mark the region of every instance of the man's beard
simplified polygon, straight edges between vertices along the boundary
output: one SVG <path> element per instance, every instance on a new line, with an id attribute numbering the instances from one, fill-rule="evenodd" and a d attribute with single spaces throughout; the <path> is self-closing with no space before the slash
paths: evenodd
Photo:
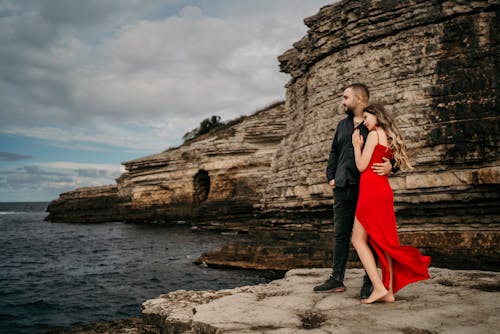
<path id="1" fill-rule="evenodd" d="M 350 116 L 354 115 L 354 110 L 350 107 L 345 107 L 345 113 Z"/>

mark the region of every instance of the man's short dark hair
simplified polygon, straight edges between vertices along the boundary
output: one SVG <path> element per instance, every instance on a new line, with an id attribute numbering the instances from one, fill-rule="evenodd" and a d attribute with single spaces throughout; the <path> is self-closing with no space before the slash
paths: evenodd
<path id="1" fill-rule="evenodd" d="M 368 87 L 364 84 L 362 83 L 353 83 L 349 85 L 344 89 L 351 88 L 358 93 L 362 93 L 362 94 L 366 95 L 367 100 L 368 100 L 370 96 Z"/>

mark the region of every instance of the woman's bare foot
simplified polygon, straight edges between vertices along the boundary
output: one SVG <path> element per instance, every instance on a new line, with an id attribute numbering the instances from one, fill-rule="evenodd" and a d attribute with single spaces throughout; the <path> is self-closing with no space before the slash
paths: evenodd
<path id="1" fill-rule="evenodd" d="M 389 303 L 395 302 L 395 297 L 394 295 L 390 290 L 385 296 L 380 299 L 381 301 Z"/>
<path id="2" fill-rule="evenodd" d="M 390 292 L 386 289 L 384 287 L 382 291 L 382 289 L 378 290 L 374 290 L 370 296 L 366 299 L 361 300 L 361 303 L 364 304 L 370 304 L 385 297 Z"/>

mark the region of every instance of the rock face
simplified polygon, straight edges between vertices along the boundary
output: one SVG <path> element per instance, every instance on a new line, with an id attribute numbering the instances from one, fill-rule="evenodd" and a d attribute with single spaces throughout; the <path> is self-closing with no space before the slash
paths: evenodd
<path id="1" fill-rule="evenodd" d="M 499 171 L 498 146 L 498 83 L 499 70 L 498 1 L 425 1 L 393 2 L 373 1 L 345 1 L 322 8 L 319 13 L 304 20 L 309 28 L 308 34 L 291 49 L 279 57 L 282 71 L 289 73 L 293 76 L 287 86 L 286 107 L 290 115 L 285 136 L 273 161 L 272 169 L 276 176 L 268 185 L 263 207 L 268 210 L 307 210 L 311 207 L 331 206 L 331 192 L 325 183 L 325 165 L 336 124 L 345 116 L 341 108 L 341 95 L 344 87 L 351 82 L 364 82 L 371 88 L 371 100 L 382 101 L 393 114 L 409 145 L 410 152 L 416 170 L 410 173 L 399 173 L 391 178 L 402 222 L 414 224 L 428 223 L 431 216 L 439 216 L 439 221 L 445 224 L 465 222 L 490 223 L 499 220 L 497 207 Z M 284 181 L 285 175 L 294 177 Z"/>
<path id="2" fill-rule="evenodd" d="M 348 288 L 345 293 L 313 293 L 313 287 L 328 278 L 330 271 L 325 269 L 296 269 L 288 272 L 284 278 L 264 285 L 248 286 L 229 290 L 211 291 L 175 291 L 143 303 L 143 321 L 150 326 L 162 329 L 162 333 L 247 333 L 287 333 L 419 333 L 496 333 L 500 325 L 500 307 L 497 301 L 500 287 L 500 274 L 493 272 L 469 271 L 457 271 L 435 268 L 430 268 L 431 279 L 407 286 L 396 295 L 396 302 L 390 304 L 382 303 L 360 305 L 358 294 L 364 272 L 359 269 L 347 270 L 346 281 Z"/>
<path id="3" fill-rule="evenodd" d="M 500 164 L 498 156 L 499 128 L 498 104 L 500 71 L 499 0 L 466 1 L 462 0 L 442 1 L 435 0 L 415 1 L 345 0 L 322 8 L 316 15 L 305 19 L 307 35 L 279 58 L 281 69 L 292 77 L 287 85 L 285 105 L 277 105 L 235 122 L 225 128 L 161 153 L 123 163 L 127 170 L 117 181 L 117 185 L 98 189 L 80 189 L 63 195 L 49 207 L 49 221 L 102 221 L 114 219 L 136 222 L 188 220 L 206 222 L 217 218 L 217 224 L 206 223 L 204 227 L 249 233 L 248 239 L 203 256 L 200 261 L 210 264 L 262 268 L 287 269 L 303 266 L 330 266 L 332 246 L 332 193 L 325 181 L 325 168 L 336 124 L 345 116 L 341 109 L 341 94 L 347 83 L 364 82 L 371 88 L 371 99 L 382 101 L 393 114 L 407 142 L 415 169 L 410 173 L 399 172 L 389 178 L 394 191 L 401 243 L 418 247 L 440 264 L 497 269 L 500 262 L 500 194 L 499 190 Z"/>
<path id="4" fill-rule="evenodd" d="M 336 124 L 345 116 L 341 108 L 341 94 L 347 83 L 364 82 L 371 88 L 371 100 L 381 100 L 393 114 L 408 144 L 415 170 L 409 173 L 400 172 L 389 178 L 395 194 L 395 202 L 402 241 L 426 249 L 429 254 L 439 254 L 459 258 L 471 253 L 484 258 L 493 257 L 499 260 L 499 192 L 500 166 L 498 153 L 499 131 L 498 105 L 500 68 L 499 19 L 499 1 L 346 1 L 322 8 L 317 15 L 304 19 L 309 30 L 306 36 L 280 57 L 281 70 L 291 75 L 286 92 L 286 108 L 289 114 L 286 132 L 271 166 L 274 176 L 268 183 L 262 204 L 262 211 L 294 214 L 322 212 L 331 212 L 332 194 L 325 181 L 325 167 Z"/>
<path id="5" fill-rule="evenodd" d="M 129 221 L 174 220 L 182 220 L 192 218 L 201 218 L 206 219 L 218 217 L 228 218 L 240 214 L 253 214 L 255 205 L 260 201 L 270 175 L 270 166 L 272 158 L 282 137 L 286 122 L 283 102 L 248 117 L 243 118 L 213 133 L 197 138 L 178 147 L 162 153 L 122 163 L 127 171 L 117 180 L 119 197 L 130 198 L 130 215 L 125 218 Z"/>
<path id="6" fill-rule="evenodd" d="M 126 209 L 125 205 L 127 200 L 118 196 L 118 189 L 116 185 L 108 185 L 110 186 L 90 187 L 79 188 L 69 192 L 61 194 L 57 200 L 51 202 L 46 210 L 50 213 L 45 219 L 49 221 L 56 222 L 92 223 L 121 221 L 124 218 Z"/>
<path id="7" fill-rule="evenodd" d="M 304 20 L 309 29 L 306 36 L 280 57 L 281 70 L 292 75 L 286 90 L 286 108 L 289 115 L 285 135 L 274 157 L 271 168 L 274 176 L 270 178 L 260 205 L 263 212 L 283 218 L 257 228 L 255 242 L 235 243 L 202 257 L 205 263 L 240 265 L 268 268 L 271 256 L 284 267 L 293 268 L 300 262 L 305 266 L 329 266 L 331 262 L 332 228 L 329 219 L 332 214 L 332 192 L 326 183 L 325 168 L 336 124 L 345 117 L 341 107 L 341 95 L 346 84 L 363 81 L 370 87 L 372 100 L 382 101 L 393 114 L 407 142 L 415 169 L 409 173 L 399 172 L 389 178 L 394 191 L 401 243 L 418 247 L 433 258 L 433 263 L 458 268 L 497 268 L 500 257 L 500 216 L 499 195 L 500 165 L 498 156 L 499 128 L 498 105 L 500 68 L 499 21 L 499 1 L 373 1 L 345 1 L 322 8 L 319 13 Z M 274 232 L 274 242 L 269 237 L 273 227 L 285 227 L 287 232 Z"/>
<path id="8" fill-rule="evenodd" d="M 260 202 L 269 177 L 271 177 L 270 168 L 272 158 L 283 136 L 287 117 L 283 102 L 272 105 L 252 115 L 231 122 L 221 129 L 195 138 L 176 148 L 170 149 L 165 152 L 122 163 L 126 170 L 117 180 L 117 185 L 100 187 L 82 188 L 63 194 L 49 206 L 47 220 L 75 222 L 120 221 L 135 222 L 170 221 L 190 219 L 228 219 L 251 215 L 256 212 L 256 206 Z"/>

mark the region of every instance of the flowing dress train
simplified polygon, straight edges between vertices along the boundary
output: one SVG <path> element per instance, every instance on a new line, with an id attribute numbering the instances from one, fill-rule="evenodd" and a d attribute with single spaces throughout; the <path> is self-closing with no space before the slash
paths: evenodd
<path id="1" fill-rule="evenodd" d="M 372 164 L 376 162 L 383 162 L 383 157 L 392 158 L 392 151 L 387 147 L 377 143 L 368 167 L 360 175 L 360 191 L 355 215 L 369 235 L 369 243 L 377 253 L 380 263 L 383 284 L 388 290 L 390 282 L 390 275 L 388 263 L 384 251 L 393 259 L 393 293 L 411 283 L 429 278 L 428 269 L 431 260 L 429 256 L 422 255 L 418 249 L 414 247 L 400 245 L 397 231 L 393 192 L 386 176 L 380 176 L 371 169 Z"/>

